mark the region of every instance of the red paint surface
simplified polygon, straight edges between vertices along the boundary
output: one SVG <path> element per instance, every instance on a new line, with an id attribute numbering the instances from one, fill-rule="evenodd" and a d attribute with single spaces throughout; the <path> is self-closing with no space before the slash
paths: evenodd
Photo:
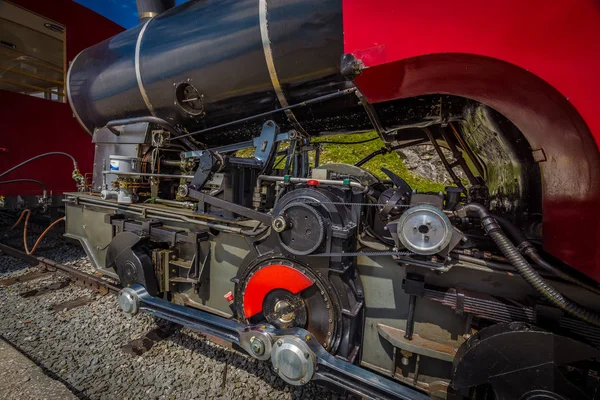
<path id="1" fill-rule="evenodd" d="M 50 151 L 63 151 L 74 155 L 78 161 L 82 173 L 91 172 L 93 161 L 93 147 L 90 136 L 77 123 L 68 104 L 55 102 L 0 90 L 0 147 L 7 151 L 0 151 L 0 173 L 33 156 Z M 66 26 L 67 65 L 80 51 L 123 30 L 120 26 L 71 0 L 40 1 L 36 0 L 10 0 L 15 4 L 60 23 Z M 31 163 L 0 179 L 28 178 L 40 180 L 55 194 L 76 189 L 75 182 L 71 179 L 72 163 L 67 157 L 51 156 Z M 19 195 L 41 195 L 38 185 L 33 184 L 0 185 L 0 195 L 10 196 Z"/>
<path id="2" fill-rule="evenodd" d="M 244 300 L 244 314 L 247 319 L 261 312 L 265 296 L 271 291 L 275 289 L 285 289 L 295 294 L 311 286 L 314 283 L 307 277 L 299 271 L 291 267 L 275 264 L 261 269 L 254 274 L 250 279 L 245 289 Z"/>
<path id="3" fill-rule="evenodd" d="M 345 53 L 355 54 L 367 67 L 356 80 L 357 86 L 372 103 L 425 94 L 446 93 L 472 98 L 490 106 L 505 115 L 523 132 L 533 149 L 543 148 L 548 160 L 540 165 L 543 177 L 543 225 L 545 250 L 600 282 L 600 158 L 598 150 L 600 143 L 600 114 L 597 110 L 600 90 L 600 2 L 593 0 L 570 1 L 566 0 L 494 1 L 466 0 L 455 2 L 444 0 L 379 0 L 377 4 L 364 0 L 343 0 Z"/>

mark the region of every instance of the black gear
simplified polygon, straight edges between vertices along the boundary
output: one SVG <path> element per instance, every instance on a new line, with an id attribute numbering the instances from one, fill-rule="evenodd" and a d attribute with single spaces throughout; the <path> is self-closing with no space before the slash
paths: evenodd
<path id="1" fill-rule="evenodd" d="M 308 204 L 301 202 L 293 202 L 288 204 L 280 211 L 279 215 L 284 217 L 288 222 L 288 228 L 278 233 L 282 247 L 293 254 L 300 255 L 306 255 L 311 254 L 317 250 L 322 244 L 325 238 L 325 220 L 319 211 L 314 207 Z"/>

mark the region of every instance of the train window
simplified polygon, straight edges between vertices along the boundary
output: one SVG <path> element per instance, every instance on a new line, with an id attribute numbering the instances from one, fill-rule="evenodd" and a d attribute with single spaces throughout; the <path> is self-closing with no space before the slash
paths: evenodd
<path id="1" fill-rule="evenodd" d="M 39 15 L 5 1 L 0 1 L 0 90 L 5 90 L 61 102 L 65 101 L 64 85 L 65 77 L 65 27 Z"/>

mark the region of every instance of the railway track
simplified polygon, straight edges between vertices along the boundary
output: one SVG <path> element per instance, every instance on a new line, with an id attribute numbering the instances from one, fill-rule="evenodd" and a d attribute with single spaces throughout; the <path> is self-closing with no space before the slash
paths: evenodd
<path id="1" fill-rule="evenodd" d="M 57 273 L 66 276 L 75 283 L 103 294 L 113 293 L 117 293 L 121 288 L 118 284 L 110 282 L 98 276 L 82 272 L 75 268 L 52 260 L 47 258 L 33 256 L 7 245 L 0 243 L 0 251 L 9 256 L 23 260 L 33 266 L 38 266 L 39 270 L 27 275 L 0 281 L 0 285 L 6 286 L 17 282 L 21 282 L 36 279 L 48 273 Z"/>
<path id="2" fill-rule="evenodd" d="M 7 245 L 0 243 L 0 252 L 12 257 L 20 259 L 37 268 L 24 275 L 0 280 L 0 286 L 11 286 L 18 283 L 30 282 L 35 280 L 48 278 L 51 274 L 57 274 L 65 278 L 38 288 L 19 293 L 20 297 L 27 298 L 44 295 L 49 292 L 61 290 L 72 283 L 93 291 L 101 295 L 116 294 L 123 288 L 118 284 L 99 276 L 83 272 L 74 267 L 54 261 L 48 258 L 29 255 L 22 251 Z M 164 326 L 160 326 L 149 331 L 143 337 L 133 340 L 122 347 L 124 352 L 139 356 L 149 350 L 157 343 L 171 336 L 180 327 L 171 324 Z M 71 300 L 54 304 L 51 309 L 56 312 L 61 311 L 66 311 L 89 304 L 94 299 L 94 295 L 85 295 Z M 230 347 L 230 343 L 224 343 L 221 339 L 209 337 L 213 342 Z"/>
<path id="3" fill-rule="evenodd" d="M 259 362 L 232 349 L 230 345 L 198 333 L 143 314 L 131 317 L 121 312 L 113 295 L 121 289 L 114 281 L 86 272 L 91 270 L 81 250 L 73 246 L 59 245 L 53 241 L 45 245 L 51 249 L 42 257 L 30 256 L 6 244 L 0 244 L 0 258 L 7 260 L 0 269 L 0 336 L 26 354 L 51 375 L 60 377 L 80 399 L 132 399 L 143 398 L 172 400 L 177 399 L 219 398 L 278 399 L 346 398 L 346 396 L 312 384 L 302 387 L 290 387 L 275 375 L 269 365 Z M 75 252 L 75 256 L 66 256 L 66 252 Z"/>

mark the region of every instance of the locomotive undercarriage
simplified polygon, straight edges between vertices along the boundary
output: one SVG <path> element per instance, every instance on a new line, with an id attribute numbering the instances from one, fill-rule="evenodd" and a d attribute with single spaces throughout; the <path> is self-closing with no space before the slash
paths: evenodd
<path id="1" fill-rule="evenodd" d="M 528 282 L 509 248 L 500 251 L 495 234 L 507 238 L 524 253 L 535 252 L 542 241 L 538 167 L 531 150 L 513 125 L 482 105 L 447 96 L 426 96 L 373 107 L 365 103 L 366 114 L 385 144 L 378 155 L 426 142 L 434 146 L 456 184 L 442 193 L 418 193 L 391 170 L 384 182 L 358 165 L 319 164 L 320 143 L 294 130 L 281 130 L 275 121 L 267 120 L 252 141 L 206 149 L 191 137 L 177 140 L 181 132 L 156 117 L 111 122 L 93 134 L 96 147 L 93 192 L 66 194 L 66 236 L 80 241 L 99 271 L 119 278 L 125 288 L 118 301 L 129 312 L 145 311 L 232 341 L 258 359 L 271 359 L 279 375 L 290 384 L 303 384 L 314 378 L 371 398 L 416 398 L 423 392 L 435 397 L 460 398 L 472 396 L 504 398 L 538 395 L 542 398 L 597 398 L 598 364 L 591 361 L 600 355 L 600 328 L 592 310 L 598 310 L 598 288 L 572 271 L 538 269 L 538 275 L 569 301 L 562 309 Z M 406 116 L 393 122 L 389 115 L 399 111 Z M 447 160 L 440 147 L 449 149 L 455 160 Z M 453 171 L 462 168 L 467 179 L 461 180 Z M 502 369 L 489 360 L 502 359 Z M 249 148 L 244 158 L 234 153 Z M 519 357 L 525 352 L 536 357 Z M 542 364 L 544 379 L 539 378 Z"/>

